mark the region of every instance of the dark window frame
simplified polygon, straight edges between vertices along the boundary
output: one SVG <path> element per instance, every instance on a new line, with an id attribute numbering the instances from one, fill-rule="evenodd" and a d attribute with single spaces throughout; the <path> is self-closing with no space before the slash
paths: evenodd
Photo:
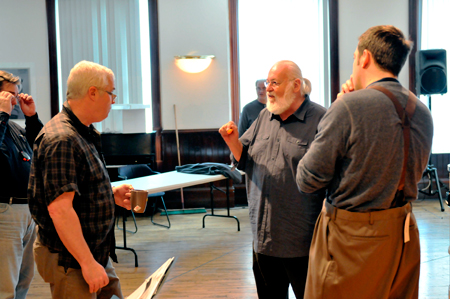
<path id="1" fill-rule="evenodd" d="M 161 154 L 161 133 L 162 129 L 161 120 L 161 108 L 160 75 L 159 42 L 158 15 L 158 0 L 148 0 L 149 17 L 150 47 L 151 73 L 152 99 L 153 130 L 156 131 L 156 138 L 155 142 L 156 148 L 156 158 L 157 164 L 162 163 Z M 58 68 L 57 67 L 57 47 L 56 24 L 56 7 L 55 0 L 46 0 L 46 5 L 48 32 L 50 80 L 51 118 L 60 112 L 59 101 Z"/>
<path id="2" fill-rule="evenodd" d="M 158 7 L 158 0 L 148 0 L 149 6 L 150 47 L 151 63 L 152 108 L 153 122 L 153 127 L 156 132 L 156 159 L 159 166 L 162 162 L 161 145 L 161 134 L 162 130 L 161 111 L 160 73 L 159 52 Z M 232 120 L 237 123 L 239 119 L 240 104 L 239 97 L 239 75 L 238 34 L 238 0 L 228 0 L 229 12 L 230 48 L 230 64 L 231 100 Z M 49 52 L 51 112 L 52 117 L 57 114 L 60 110 L 58 97 L 59 93 L 57 63 L 56 22 L 55 0 L 46 0 Z M 325 0 L 329 8 L 330 56 L 330 92 L 331 100 L 334 101 L 334 97 L 340 90 L 339 76 L 338 17 L 338 0 Z M 409 0 L 409 37 L 415 43 L 411 53 L 408 64 L 409 68 L 409 89 L 414 92 L 415 90 L 415 55 L 417 51 L 419 7 L 419 0 Z"/>

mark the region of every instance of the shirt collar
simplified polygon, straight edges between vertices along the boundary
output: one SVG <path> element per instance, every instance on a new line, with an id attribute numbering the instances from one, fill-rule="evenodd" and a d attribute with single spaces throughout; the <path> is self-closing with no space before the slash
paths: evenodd
<path id="1" fill-rule="evenodd" d="M 383 78 L 374 82 L 373 82 L 366 87 L 367 88 L 372 85 L 377 83 L 386 82 L 393 82 L 400 83 L 396 78 L 390 77 L 386 77 L 384 78 Z"/>
<path id="2" fill-rule="evenodd" d="M 63 105 L 63 110 L 62 112 L 66 114 L 68 117 L 71 123 L 82 136 L 92 136 L 92 135 L 96 137 L 100 135 L 100 134 L 95 128 L 92 124 L 89 126 L 84 125 L 73 112 L 68 102 L 66 100 Z"/>
<path id="3" fill-rule="evenodd" d="M 285 120 L 287 120 L 293 116 L 297 118 L 298 120 L 303 121 L 304 121 L 306 115 L 307 109 L 307 108 L 310 104 L 310 100 L 309 95 L 306 94 L 303 102 L 299 108 L 291 115 Z M 271 113 L 271 120 L 274 119 L 281 121 L 281 119 L 279 115 L 274 115 L 276 114 Z"/>

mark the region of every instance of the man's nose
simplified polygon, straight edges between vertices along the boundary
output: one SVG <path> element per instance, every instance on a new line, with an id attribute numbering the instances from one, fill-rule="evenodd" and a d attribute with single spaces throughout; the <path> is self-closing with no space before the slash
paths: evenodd
<path id="1" fill-rule="evenodd" d="M 16 96 L 12 96 L 11 102 L 12 106 L 14 106 L 18 104 L 18 100 Z"/>

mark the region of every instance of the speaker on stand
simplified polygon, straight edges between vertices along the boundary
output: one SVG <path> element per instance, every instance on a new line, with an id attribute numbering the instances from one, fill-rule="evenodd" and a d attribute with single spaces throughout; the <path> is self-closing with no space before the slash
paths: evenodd
<path id="1" fill-rule="evenodd" d="M 442 49 L 433 49 L 431 50 L 422 50 L 417 52 L 416 57 L 416 73 L 417 95 L 426 95 L 428 99 L 428 106 L 431 112 L 431 94 L 443 94 L 447 93 L 447 78 L 446 55 L 446 50 Z M 447 188 L 439 179 L 436 167 L 431 164 L 431 156 L 427 167 L 424 172 L 423 177 L 428 177 L 428 185 L 424 188 L 418 190 L 422 193 L 430 196 L 438 193 L 441 207 L 441 211 L 445 211 L 443 204 L 443 198 L 441 190 L 441 186 Z M 433 178 L 436 186 L 436 190 L 433 190 L 432 184 Z"/>

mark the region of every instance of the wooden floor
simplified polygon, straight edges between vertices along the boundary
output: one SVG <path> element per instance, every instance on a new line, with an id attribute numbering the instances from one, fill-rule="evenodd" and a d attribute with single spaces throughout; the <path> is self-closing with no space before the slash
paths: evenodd
<path id="1" fill-rule="evenodd" d="M 169 258 L 175 257 L 174 263 L 162 288 L 155 298 L 257 298 L 251 266 L 251 234 L 247 208 L 235 208 L 230 211 L 239 218 L 242 231 L 238 231 L 235 219 L 206 217 L 206 228 L 202 228 L 202 218 L 204 214 L 171 215 L 172 228 L 168 229 L 153 225 L 147 217 L 137 219 L 139 229 L 136 234 L 127 234 L 128 246 L 137 250 L 139 261 L 139 268 L 134 268 L 134 255 L 130 251 L 117 250 L 120 264 L 115 264 L 116 271 L 121 280 L 123 293 L 126 297 Z M 448 208 L 442 213 L 437 199 L 417 200 L 413 209 L 419 224 L 422 253 L 420 287 L 420 298 L 447 298 L 449 282 L 449 215 Z M 37 271 L 27 298 L 50 298 L 49 287 L 43 281 Z M 121 231 L 116 229 L 117 243 L 121 243 Z M 163 223 L 165 218 L 158 215 L 153 219 Z M 295 298 L 291 290 L 290 298 Z M 223 215 L 226 210 L 219 210 Z M 127 228 L 133 223 L 129 221 Z"/>

